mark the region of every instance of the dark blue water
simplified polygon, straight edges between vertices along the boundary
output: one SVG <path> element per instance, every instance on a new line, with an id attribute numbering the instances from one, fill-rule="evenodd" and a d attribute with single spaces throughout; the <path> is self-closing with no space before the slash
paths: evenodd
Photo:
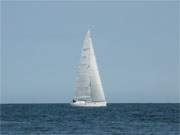
<path id="1" fill-rule="evenodd" d="M 1 135 L 67 135 L 130 135 L 180 135 L 180 104 L 110 104 L 105 108 L 75 108 L 68 105 L 70 104 L 5 104 L 0 105 L 1 112 L 0 119 Z"/>

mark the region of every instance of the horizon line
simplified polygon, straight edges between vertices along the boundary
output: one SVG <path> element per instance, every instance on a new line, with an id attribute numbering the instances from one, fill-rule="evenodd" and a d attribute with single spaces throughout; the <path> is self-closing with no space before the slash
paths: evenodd
<path id="1" fill-rule="evenodd" d="M 180 104 L 180 102 L 109 102 L 106 104 Z M 54 102 L 50 103 L 32 103 L 28 102 L 26 103 L 0 103 L 1 104 L 71 104 L 67 102 L 62 102 L 58 103 Z"/>

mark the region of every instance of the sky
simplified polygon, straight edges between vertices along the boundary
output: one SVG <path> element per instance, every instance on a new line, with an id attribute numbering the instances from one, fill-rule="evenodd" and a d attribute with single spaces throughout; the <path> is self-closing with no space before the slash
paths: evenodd
<path id="1" fill-rule="evenodd" d="M 112 2 L 108 1 L 104 2 L 100 1 L 89 2 L 75 1 L 77 2 L 53 1 L 13 1 L 4 1 L 1 3 L 2 9 L 1 8 L 2 44 L 1 50 L 2 54 L 2 63 L 1 94 L 0 98 L 1 103 L 68 103 L 73 99 L 75 86 L 76 68 L 79 62 L 82 45 L 85 34 L 89 28 L 91 32 L 98 65 L 107 102 L 128 103 L 171 103 L 180 102 L 179 98 L 180 94 L 178 78 L 178 57 L 179 53 L 178 32 L 178 2 L 168 2 L 156 1 L 152 2 L 134 1 L 116 1 Z"/>

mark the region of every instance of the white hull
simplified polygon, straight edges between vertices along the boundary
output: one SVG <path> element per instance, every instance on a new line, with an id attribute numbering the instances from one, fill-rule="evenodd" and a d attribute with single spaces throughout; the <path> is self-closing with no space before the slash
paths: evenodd
<path id="1" fill-rule="evenodd" d="M 103 107 L 107 106 L 106 102 L 89 102 L 81 101 L 78 101 L 70 103 L 72 105 L 70 106 L 79 107 Z"/>

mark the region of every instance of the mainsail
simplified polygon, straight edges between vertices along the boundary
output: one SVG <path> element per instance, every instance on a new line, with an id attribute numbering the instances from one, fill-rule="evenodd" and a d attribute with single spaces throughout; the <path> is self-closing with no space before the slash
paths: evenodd
<path id="1" fill-rule="evenodd" d="M 105 101 L 105 98 L 101 82 L 100 76 L 99 74 L 97 65 L 94 51 L 91 38 L 90 31 L 88 31 L 85 37 L 82 50 L 80 61 L 77 72 L 76 84 L 75 97 L 76 100 L 89 101 L 93 101 L 100 102 Z"/>

